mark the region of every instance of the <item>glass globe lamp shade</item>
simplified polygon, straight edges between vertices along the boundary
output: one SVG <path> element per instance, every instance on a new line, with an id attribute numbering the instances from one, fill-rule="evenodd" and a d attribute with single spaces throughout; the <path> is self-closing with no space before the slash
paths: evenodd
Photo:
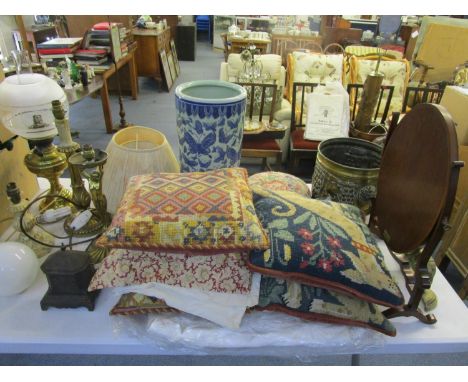
<path id="1" fill-rule="evenodd" d="M 53 100 L 60 100 L 62 103 L 66 112 L 68 111 L 68 103 L 66 95 L 62 88 L 53 80 L 44 75 L 35 73 L 26 73 L 7 77 L 0 85 L 0 115 L 3 123 L 13 134 L 18 135 L 29 140 L 40 140 L 54 137 L 58 133 L 54 121 L 51 104 Z M 39 115 L 40 118 L 35 117 L 37 123 L 34 123 L 33 116 Z"/>
<path id="2" fill-rule="evenodd" d="M 21 293 L 31 286 L 35 280 L 37 276 L 39 268 L 39 263 L 35 254 L 32 249 L 22 243 L 14 242 L 4 242 L 0 244 L 0 296 L 10 296 Z"/>

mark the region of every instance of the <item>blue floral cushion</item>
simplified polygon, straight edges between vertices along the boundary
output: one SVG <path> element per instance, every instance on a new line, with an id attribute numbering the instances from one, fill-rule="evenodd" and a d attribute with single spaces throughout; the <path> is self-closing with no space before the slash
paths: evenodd
<path id="1" fill-rule="evenodd" d="M 386 267 L 383 255 L 378 247 L 374 237 L 362 220 L 359 209 L 351 205 L 307 198 L 294 192 L 268 190 L 262 187 L 252 187 L 256 212 L 264 228 L 268 233 L 271 247 L 266 250 L 254 250 L 250 252 L 248 265 L 253 271 L 275 277 L 297 281 L 307 285 L 317 286 L 351 295 L 370 302 L 392 307 L 399 307 L 405 302 L 398 286 L 392 278 Z"/>
<path id="2" fill-rule="evenodd" d="M 384 316 L 374 304 L 340 293 L 331 291 L 318 287 L 314 287 L 294 282 L 262 275 L 258 308 L 266 310 L 279 311 L 308 320 L 363 327 L 375 330 L 390 336 L 396 336 L 396 329 Z"/>

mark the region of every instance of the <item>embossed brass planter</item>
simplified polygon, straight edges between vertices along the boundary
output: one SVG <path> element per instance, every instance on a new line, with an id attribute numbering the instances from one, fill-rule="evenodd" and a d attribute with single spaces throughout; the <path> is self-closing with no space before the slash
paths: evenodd
<path id="1" fill-rule="evenodd" d="M 349 132 L 349 136 L 352 137 L 366 140 L 370 142 L 372 142 L 378 138 L 381 138 L 386 136 L 387 134 L 387 130 L 384 126 L 380 124 L 376 124 L 367 132 L 366 132 L 356 129 L 353 123 L 351 123 Z"/>
<path id="2" fill-rule="evenodd" d="M 358 138 L 334 138 L 320 142 L 312 182 L 312 198 L 327 199 L 358 206 L 363 212 L 368 213 L 370 208 L 370 199 L 376 196 L 376 188 L 382 151 L 381 147 L 373 143 Z"/>

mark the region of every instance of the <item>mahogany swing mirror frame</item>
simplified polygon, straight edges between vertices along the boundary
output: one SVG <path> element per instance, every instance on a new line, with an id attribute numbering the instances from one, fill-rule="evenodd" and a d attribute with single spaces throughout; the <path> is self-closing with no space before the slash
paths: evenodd
<path id="1" fill-rule="evenodd" d="M 376 196 L 372 207 L 369 225 L 385 242 L 388 248 L 401 267 L 410 297 L 403 307 L 387 309 L 384 313 L 387 318 L 403 316 L 412 316 L 427 324 L 434 324 L 437 320 L 433 314 L 424 314 L 419 307 L 424 291 L 431 287 L 431 279 L 427 266 L 430 257 L 436 253 L 444 233 L 449 228 L 448 223 L 454 200 L 457 187 L 459 172 L 464 163 L 458 160 L 458 147 L 455 125 L 450 115 L 444 107 L 434 104 L 423 103 L 415 106 L 389 133 L 382 156 Z M 405 254 L 420 250 L 415 270 L 410 267 Z"/>

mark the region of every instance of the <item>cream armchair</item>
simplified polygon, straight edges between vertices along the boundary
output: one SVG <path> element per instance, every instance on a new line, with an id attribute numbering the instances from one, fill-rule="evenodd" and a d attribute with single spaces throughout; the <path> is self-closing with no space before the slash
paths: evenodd
<path id="1" fill-rule="evenodd" d="M 346 62 L 343 54 L 335 54 L 313 53 L 295 51 L 288 55 L 288 70 L 287 75 L 288 81 L 287 97 L 290 102 L 292 99 L 292 91 L 294 82 L 302 82 L 324 84 L 328 82 L 339 81 L 346 87 L 346 73 L 347 71 Z"/>
<path id="2" fill-rule="evenodd" d="M 288 55 L 288 88 L 287 95 L 294 108 L 291 112 L 290 123 L 290 129 L 291 133 L 290 144 L 289 172 L 297 173 L 299 166 L 300 159 L 315 159 L 319 142 L 310 140 L 304 138 L 304 129 L 307 118 L 307 99 L 306 94 L 312 92 L 318 84 L 325 84 L 331 82 L 345 83 L 346 61 L 343 53 L 337 54 L 330 54 L 295 51 Z"/>
<path id="3" fill-rule="evenodd" d="M 384 74 L 383 85 L 390 85 L 394 86 L 394 90 L 390 105 L 389 116 L 393 112 L 401 112 L 405 96 L 405 92 L 408 85 L 410 73 L 410 67 L 409 62 L 405 59 L 393 59 L 383 56 L 378 71 Z M 375 70 L 377 64 L 378 56 L 369 56 L 359 57 L 353 56 L 351 59 L 351 79 L 350 83 L 363 84 L 367 78 L 368 74 Z M 382 100 L 384 103 L 385 99 Z"/>
<path id="4" fill-rule="evenodd" d="M 348 67 L 344 54 L 331 54 L 294 51 L 288 55 L 287 84 L 286 98 L 292 103 L 294 83 L 324 84 L 328 82 L 338 81 L 346 88 Z M 296 97 L 302 97 L 302 87 L 296 87 Z M 305 86 L 305 93 L 310 92 L 311 88 Z M 302 110 L 303 116 L 306 119 L 305 110 Z M 291 118 L 291 110 L 289 110 L 289 121 Z"/>
<path id="5" fill-rule="evenodd" d="M 275 108 L 274 120 L 284 125 L 287 129 L 284 137 L 279 143 L 282 150 L 282 161 L 285 162 L 287 158 L 289 143 L 289 126 L 291 111 L 291 103 L 283 97 L 286 80 L 286 71 L 281 62 L 281 56 L 273 54 L 263 54 L 255 57 L 261 61 L 263 73 L 268 73 L 272 81 L 278 86 Z M 238 82 L 239 76 L 244 69 L 244 65 L 241 59 L 241 55 L 236 53 L 230 53 L 226 62 L 222 62 L 220 70 L 220 80 L 231 82 Z"/>

